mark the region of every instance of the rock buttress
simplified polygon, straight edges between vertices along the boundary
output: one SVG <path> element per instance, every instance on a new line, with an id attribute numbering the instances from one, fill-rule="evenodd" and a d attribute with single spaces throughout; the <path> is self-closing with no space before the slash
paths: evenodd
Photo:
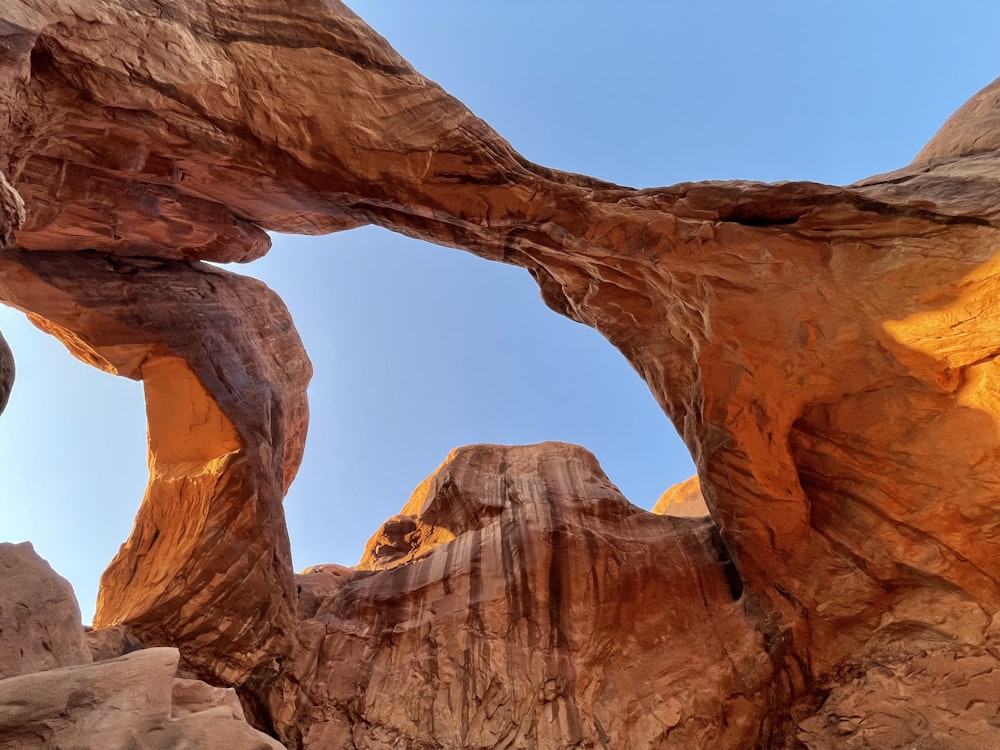
<path id="1" fill-rule="evenodd" d="M 169 260 L 125 258 L 95 253 L 36 253 L 9 250 L 0 257 L 0 297 L 31 314 L 33 322 L 62 341 L 77 358 L 103 370 L 143 381 L 147 407 L 150 479 L 131 534 L 102 577 L 95 626 L 126 624 L 150 644 L 183 644 L 186 665 L 205 676 L 240 685 L 254 669 L 274 671 L 273 662 L 288 651 L 295 604 L 290 555 L 281 502 L 301 460 L 308 417 L 305 389 L 312 370 L 283 303 L 260 282 L 204 265 Z"/>

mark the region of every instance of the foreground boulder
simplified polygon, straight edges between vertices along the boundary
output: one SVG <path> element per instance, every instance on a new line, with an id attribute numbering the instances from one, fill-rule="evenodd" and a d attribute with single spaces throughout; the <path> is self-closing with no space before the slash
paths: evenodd
<path id="1" fill-rule="evenodd" d="M 0 543 L 0 679 L 61 667 L 90 663 L 91 656 L 81 624 L 80 609 L 70 584 L 56 573 L 35 551 L 30 543 Z"/>
<path id="2" fill-rule="evenodd" d="M 212 687 L 200 682 L 174 679 L 180 652 L 167 647 L 136 651 L 120 658 L 83 666 L 67 667 L 0 680 L 0 747 L 4 750 L 42 750 L 50 748 L 100 748 L 104 750 L 172 750 L 187 747 L 203 750 L 281 750 L 284 746 L 248 725 L 233 690 Z"/>
<path id="3" fill-rule="evenodd" d="M 47 750 L 51 748 L 100 748 L 104 750 L 173 750 L 190 747 L 205 750 L 281 750 L 284 746 L 248 725 L 241 705 L 233 689 L 214 687 L 197 680 L 177 678 L 179 651 L 173 648 L 141 649 L 122 657 L 93 663 L 80 620 L 79 606 L 69 584 L 35 553 L 30 544 L 0 544 L 0 750 Z M 117 634 L 128 647 L 140 645 Z M 100 639 L 108 650 L 114 638 Z"/>

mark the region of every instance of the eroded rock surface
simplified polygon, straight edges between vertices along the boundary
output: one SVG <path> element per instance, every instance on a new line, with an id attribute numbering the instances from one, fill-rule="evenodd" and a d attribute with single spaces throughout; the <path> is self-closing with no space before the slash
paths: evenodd
<path id="1" fill-rule="evenodd" d="M 916 624 L 905 624 L 889 634 L 850 675 L 846 675 L 825 699 L 816 714 L 802 722 L 798 738 L 809 750 L 863 750 L 887 747 L 895 748 L 977 750 L 1000 746 L 1000 706 L 988 696 L 1000 694 L 1000 657 L 995 640 L 997 633 L 996 625 L 990 628 L 990 645 L 959 646 Z"/>
<path id="2" fill-rule="evenodd" d="M 91 662 L 91 654 L 84 637 L 79 606 L 69 583 L 54 572 L 47 562 L 38 555 L 30 543 L 0 543 L 0 679 L 61 667 Z"/>
<path id="3" fill-rule="evenodd" d="M 286 669 L 294 684 L 274 694 L 273 714 L 291 732 L 298 728 L 303 746 L 320 748 L 435 747 L 651 747 L 678 748 L 732 746 L 761 720 L 757 692 L 768 690 L 769 660 L 727 578 L 725 553 L 710 522 L 652 515 L 629 504 L 588 452 L 576 446 L 551 443 L 525 447 L 473 446 L 456 450 L 416 491 L 404 509 L 372 537 L 360 566 L 345 575 L 323 569 L 298 577 L 310 605 L 303 613 L 294 660 Z M 316 599 L 318 575 L 328 578 L 325 598 Z"/>
<path id="4" fill-rule="evenodd" d="M 126 624 L 147 644 L 185 643 L 185 665 L 204 675 L 239 684 L 256 667 L 288 651 L 295 606 L 290 554 L 281 501 L 301 461 L 307 421 L 306 386 L 312 370 L 283 303 L 260 282 L 199 263 L 118 257 L 94 253 L 37 253 L 9 250 L 0 256 L 0 297 L 33 314 L 32 321 L 61 340 L 76 357 L 108 372 L 143 380 L 149 426 L 150 480 L 131 535 L 102 576 L 95 626 Z"/>
<path id="5" fill-rule="evenodd" d="M 25 216 L 23 201 L 20 196 L 7 181 L 5 175 L 0 170 L 0 251 L 13 242 L 14 233 L 23 224 Z M 13 385 L 15 370 L 15 365 L 13 355 L 4 337 L 0 331 L 0 415 L 6 407 Z"/>
<path id="6" fill-rule="evenodd" d="M 118 625 L 86 630 L 85 637 L 93 660 L 98 661 L 116 658 L 144 648 L 142 642 L 131 633 L 126 627 Z"/>
<path id="7" fill-rule="evenodd" d="M 54 747 L 79 748 L 173 750 L 182 747 L 224 750 L 284 750 L 280 743 L 247 725 L 234 692 L 191 680 L 174 680 L 180 652 L 172 648 L 154 648 L 83 666 L 67 667 L 0 680 L 0 747 L 4 750 L 41 750 Z"/>
<path id="8" fill-rule="evenodd" d="M 742 732 L 721 736 L 716 747 L 782 746 L 803 734 L 820 747 L 854 697 L 873 689 L 867 666 L 891 642 L 897 665 L 935 658 L 932 685 L 951 687 L 940 666 L 992 653 L 991 624 L 1000 607 L 998 331 L 998 82 L 976 95 L 908 167 L 845 187 L 717 181 L 638 191 L 533 165 L 457 101 L 418 74 L 356 16 L 336 1 L 226 3 L 14 0 L 0 10 L 4 55 L 0 64 L 0 228 L 10 249 L 0 256 L 0 299 L 30 312 L 76 354 L 104 369 L 146 379 L 153 473 L 134 533 L 104 578 L 98 620 L 124 623 L 151 643 L 178 644 L 189 667 L 240 686 L 263 726 L 272 721 L 296 742 L 292 696 L 274 690 L 301 690 L 310 706 L 350 713 L 324 686 L 283 682 L 300 654 L 296 604 L 279 502 L 301 455 L 306 361 L 284 309 L 259 286 L 185 261 L 251 259 L 267 249 L 266 229 L 314 233 L 373 223 L 528 269 L 551 308 L 599 330 L 631 361 L 682 434 L 698 465 L 701 491 L 743 580 L 742 613 L 767 655 L 771 689 L 755 695 Z M 365 564 L 373 581 L 406 575 L 450 547 L 437 526 L 395 519 Z M 310 578 L 309 611 L 343 599 L 356 575 L 324 570 Z M 703 602 L 691 600 L 661 615 L 662 629 L 697 616 Z M 726 668 L 707 651 L 697 657 L 705 673 Z M 883 747 L 906 747 L 905 732 L 882 736 Z M 12 236 L 17 200 L 24 198 L 24 224 Z M 358 617 L 372 617 L 358 583 Z M 910 678 L 889 666 L 897 688 Z M 680 546 L 710 543 L 695 533 Z"/>
<path id="9" fill-rule="evenodd" d="M 70 585 L 35 553 L 30 543 L 0 545 L 0 747 L 4 750 L 46 750 L 50 748 L 99 748 L 111 750 L 199 748 L 225 750 L 284 750 L 282 745 L 248 725 L 234 689 L 214 687 L 198 680 L 177 678 L 179 651 L 174 648 L 142 649 L 116 659 L 91 661 L 77 602 Z M 141 645 L 122 637 L 122 642 L 141 649 Z"/>

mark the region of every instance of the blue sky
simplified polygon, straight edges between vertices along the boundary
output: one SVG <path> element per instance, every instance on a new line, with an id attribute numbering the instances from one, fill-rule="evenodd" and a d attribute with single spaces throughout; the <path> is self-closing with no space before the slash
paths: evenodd
<path id="1" fill-rule="evenodd" d="M 502 4 L 446 0 L 356 0 L 352 7 L 420 70 L 452 92 L 535 162 L 640 187 L 703 179 L 811 180 L 841 184 L 908 163 L 952 111 L 1000 73 L 1000 7 L 991 2 L 640 2 L 606 3 L 513 0 Z M 305 462 L 285 504 L 296 568 L 323 562 L 355 563 L 366 540 L 453 447 L 474 442 L 527 443 L 551 439 L 580 443 L 595 452 L 610 477 L 634 503 L 649 508 L 663 490 L 692 473 L 689 457 L 637 375 L 599 334 L 547 311 L 527 273 L 372 228 L 320 238 L 275 237 L 271 254 L 254 264 L 231 269 L 263 279 L 286 299 L 313 360 L 312 421 Z M 58 343 L 33 329 L 18 312 L 0 307 L 0 326 L 16 354 L 20 377 L 0 426 L 0 539 L 31 542 L 76 587 L 86 622 L 92 614 L 98 575 L 128 533 L 146 481 L 145 428 L 141 384 L 103 374 L 71 359 Z"/>

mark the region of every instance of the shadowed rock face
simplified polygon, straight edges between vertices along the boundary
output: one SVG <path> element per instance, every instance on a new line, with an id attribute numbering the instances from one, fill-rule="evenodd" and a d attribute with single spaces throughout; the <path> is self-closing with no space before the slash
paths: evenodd
<path id="1" fill-rule="evenodd" d="M 285 750 L 279 743 L 248 725 L 235 692 L 195 680 L 175 678 L 180 656 L 176 648 L 153 648 L 112 659 L 117 654 L 95 652 L 93 663 L 80 619 L 80 609 L 68 582 L 56 574 L 29 544 L 0 543 L 0 750 L 44 750 L 48 748 L 100 748 L 108 750 L 199 748 L 206 750 Z M 107 645 L 111 639 L 96 637 Z"/>
<path id="2" fill-rule="evenodd" d="M 992 621 L 998 610 L 998 330 L 997 82 L 963 106 L 909 167 L 842 188 L 806 183 L 712 182 L 638 191 L 530 164 L 461 104 L 414 70 L 339 2 L 240 3 L 14 0 L 1 10 L 0 127 L 1 217 L 17 214 L 15 189 L 24 200 L 25 222 L 0 260 L 0 298 L 29 312 L 82 359 L 147 382 L 153 474 L 133 535 L 104 576 L 98 622 L 125 622 L 151 643 L 180 644 L 189 667 L 240 686 L 262 723 L 309 740 L 308 722 L 329 722 L 341 700 L 291 678 L 303 670 L 280 500 L 301 456 L 308 364 L 284 310 L 260 285 L 188 262 L 255 258 L 268 247 L 264 229 L 316 233 L 373 223 L 530 270 L 551 308 L 599 330 L 630 360 L 680 431 L 698 464 L 702 494 L 743 578 L 743 620 L 767 656 L 768 689 L 757 693 L 740 731 L 718 736 L 717 747 L 779 746 L 799 738 L 808 746 L 907 746 L 906 734 L 872 735 L 884 714 L 858 719 L 852 700 L 903 689 L 913 706 L 962 682 L 947 665 L 968 658 L 995 659 Z M 441 553 L 406 561 L 406 535 L 440 533 L 441 523 L 425 519 L 422 527 L 401 519 L 383 532 L 391 566 L 374 550 L 366 565 L 405 590 L 408 570 Z M 318 713 L 285 715 L 274 699 L 277 690 L 302 690 Z M 969 727 L 994 727 L 971 700 L 955 711 L 953 740 Z M 664 629 L 703 606 L 693 601 L 662 615 Z M 697 656 L 706 673 L 721 667 L 714 652 Z M 917 675 L 906 671 L 925 657 L 933 663 Z M 198 424 L 197 441 L 176 437 Z M 358 583 L 358 617 L 368 595 Z"/>
<path id="3" fill-rule="evenodd" d="M 20 675 L 90 662 L 91 658 L 80 622 L 80 611 L 70 584 L 54 572 L 47 562 L 38 556 L 30 543 L 13 544 L 0 542 L 0 682 Z"/>
<path id="4" fill-rule="evenodd" d="M 23 202 L 20 196 L 9 184 L 0 172 L 0 252 L 13 241 L 14 232 L 20 227 L 24 220 L 24 209 Z M 15 370 L 13 355 L 1 332 L 0 335 L 0 415 L 5 410 L 13 385 Z"/>
<path id="5" fill-rule="evenodd" d="M 763 706 L 753 700 L 771 675 L 769 661 L 726 577 L 725 554 L 710 521 L 659 517 L 632 506 L 608 480 L 591 454 L 576 446 L 550 443 L 523 447 L 475 446 L 459 449 L 417 489 L 407 506 L 371 539 L 360 565 L 345 576 L 323 568 L 299 576 L 301 621 L 293 666 L 300 688 L 274 692 L 272 715 L 300 730 L 306 747 L 414 747 L 600 747 L 600 741 L 624 747 L 710 747 L 737 744 L 760 720 Z"/>

